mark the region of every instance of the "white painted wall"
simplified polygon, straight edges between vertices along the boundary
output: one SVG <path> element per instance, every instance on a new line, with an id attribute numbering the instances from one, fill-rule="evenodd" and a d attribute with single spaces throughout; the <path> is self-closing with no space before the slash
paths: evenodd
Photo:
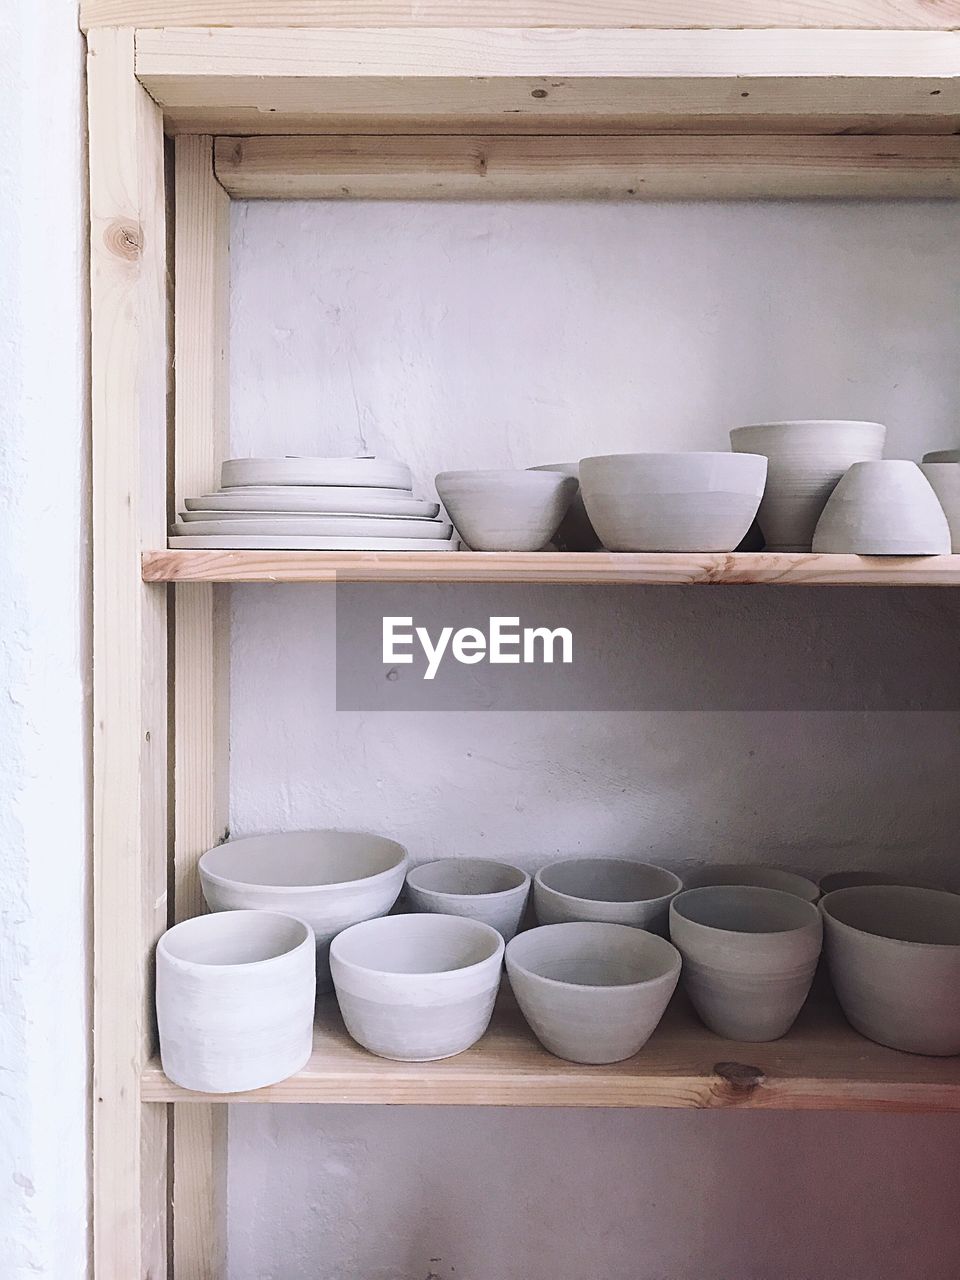
<path id="1" fill-rule="evenodd" d="M 949 203 L 868 205 L 237 205 L 233 238 L 233 453 L 348 452 L 361 446 L 408 458 L 425 493 L 434 472 L 453 466 L 528 465 L 614 449 L 725 447 L 727 426 L 770 417 L 863 416 L 889 423 L 889 455 L 915 457 L 928 448 L 957 444 L 960 379 L 960 207 Z M 719 1280 L 891 1280 L 907 1275 L 954 1280 L 960 1255 L 953 1177 L 960 1152 L 960 1119 L 866 1116 L 234 1107 L 231 1113 L 231 1280 Z M 854 864 L 910 868 L 957 882 L 959 716 L 949 713 L 333 714 L 333 590 L 249 587 L 233 592 L 232 826 L 236 833 L 308 825 L 360 826 L 397 836 L 418 860 L 449 854 L 497 855 L 534 867 L 559 851 L 632 852 L 662 859 L 765 860 L 815 872 Z M 671 637 L 660 591 L 638 588 L 609 603 L 609 628 L 626 645 L 637 628 Z M 751 659 L 750 631 L 783 625 L 785 596 L 757 590 L 745 613 L 741 681 L 763 680 Z M 952 607 L 903 592 L 858 594 L 856 610 L 929 610 L 930 627 L 954 626 Z M 684 619 L 701 635 L 704 662 L 723 591 L 691 594 Z M 810 592 L 807 643 L 816 652 L 819 616 L 835 617 L 839 596 Z"/>
<path id="2" fill-rule="evenodd" d="M 81 1280 L 87 1273 L 88 1100 L 86 923 L 88 822 L 88 499 L 83 112 L 83 54 L 74 0 L 15 0 L 0 6 L 0 290 L 0 1272 L 5 1280 Z"/>

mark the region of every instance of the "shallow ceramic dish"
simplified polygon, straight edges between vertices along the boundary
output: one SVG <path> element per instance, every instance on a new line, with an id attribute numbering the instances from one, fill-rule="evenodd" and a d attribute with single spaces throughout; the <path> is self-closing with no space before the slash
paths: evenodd
<path id="1" fill-rule="evenodd" d="M 308 922 L 316 936 L 318 987 L 322 990 L 330 989 L 328 955 L 331 938 L 350 925 L 386 914 L 394 904 L 402 887 L 408 863 L 406 850 L 394 840 L 363 832 L 320 830 L 260 835 L 228 841 L 204 853 L 199 861 L 199 873 L 205 900 L 214 912 L 249 908 L 286 912 Z"/>
<path id="2" fill-rule="evenodd" d="M 951 538 L 951 549 L 954 554 L 960 554 L 960 462 L 944 462 L 942 463 L 925 463 L 921 465 L 921 471 L 934 491 L 946 516 Z"/>
<path id="3" fill-rule="evenodd" d="M 559 861 L 540 869 L 534 879 L 534 903 L 537 920 L 541 925 L 574 921 L 592 921 L 623 924 L 663 933 L 666 929 L 670 901 L 684 887 L 679 878 L 663 868 L 627 859 L 611 858 L 580 858 Z"/>
<path id="4" fill-rule="evenodd" d="M 239 911 L 188 919 L 168 930 L 158 942 L 156 957 L 156 999 L 162 1067 L 170 1080 L 185 1089 L 212 1093 L 234 1093 L 278 1083 L 301 1069 L 311 1054 L 316 981 L 314 936 L 304 921 L 270 911 Z"/>
<path id="5" fill-rule="evenodd" d="M 616 924 L 577 922 L 541 926 L 518 935 L 506 947 L 506 966 L 513 992 L 527 1021 L 544 1048 L 558 1057 L 579 1063 L 598 1064 L 621 1061 L 638 1053 L 656 1028 L 677 985 L 681 967 L 681 956 L 671 943 L 645 931 Z"/>
<path id="6" fill-rule="evenodd" d="M 377 538 L 435 539 L 450 540 L 454 528 L 449 522 L 412 519 L 389 519 L 382 517 L 351 517 L 343 515 L 286 517 L 278 518 L 264 515 L 258 517 L 199 520 L 173 526 L 172 533 L 176 536 L 270 536 L 274 537 L 301 536 L 335 537 L 352 539 Z"/>
<path id="7" fill-rule="evenodd" d="M 410 493 L 394 490 L 348 487 L 324 487 L 312 488 L 276 486 L 227 489 L 214 494 L 184 498 L 184 505 L 188 513 L 198 512 L 198 518 L 206 518 L 206 513 L 216 513 L 220 517 L 235 512 L 242 518 L 253 512 L 296 515 L 307 513 L 326 515 L 341 514 L 433 519 L 439 515 L 439 503 L 415 498 Z"/>
<path id="8" fill-rule="evenodd" d="M 732 551 L 742 542 L 756 516 L 764 488 L 767 465 L 765 457 L 747 454 L 693 452 L 673 453 L 618 454 L 583 458 L 580 463 L 580 485 L 587 513 L 604 546 L 611 551 L 691 552 Z"/>
<path id="9" fill-rule="evenodd" d="M 341 457 L 335 458 L 282 457 L 278 458 L 245 458 L 224 460 L 221 467 L 221 487 L 274 486 L 342 486 L 410 490 L 412 482 L 409 466 L 396 461 L 372 457 Z"/>
<path id="10" fill-rule="evenodd" d="M 816 906 L 792 894 L 768 888 L 736 886 L 713 886 L 688 890 L 676 897 L 670 907 L 670 936 L 683 958 L 683 984 L 700 1018 L 710 1030 L 726 1038 L 746 1042 L 763 1042 L 778 1039 L 790 1029 L 807 997 L 816 969 L 822 942 L 822 924 Z"/>
<path id="11" fill-rule="evenodd" d="M 456 1055 L 473 1045 L 487 1030 L 500 981 L 505 942 L 499 932 L 483 922 L 456 916 L 417 913 L 386 917 L 356 925 L 335 937 L 330 950 L 331 971 L 340 1008 L 350 1036 L 377 1056 L 403 1061 L 430 1061 Z"/>
<path id="12" fill-rule="evenodd" d="M 792 894 L 812 903 L 817 901 L 821 891 L 818 885 L 805 877 L 792 872 L 770 867 L 743 865 L 712 865 L 706 864 L 684 873 L 683 881 L 685 889 L 690 889 L 718 885 L 751 886 L 775 889 Z"/>
<path id="13" fill-rule="evenodd" d="M 403 538 L 366 537 L 362 538 L 299 536 L 236 535 L 198 536 L 184 534 L 170 537 L 171 544 L 179 549 L 264 550 L 380 551 L 458 551 L 460 547 L 459 539 Z"/>
<path id="14" fill-rule="evenodd" d="M 578 490 L 552 541 L 557 550 L 573 552 L 587 552 L 602 549 L 602 544 L 589 519 L 579 487 L 579 464 L 574 462 L 565 463 L 545 464 L 530 469 L 536 471 L 549 471 L 569 476 L 577 480 Z"/>
<path id="15" fill-rule="evenodd" d="M 442 472 L 436 476 L 437 491 L 458 532 L 468 547 L 475 551 L 537 551 L 543 549 L 556 533 L 577 492 L 577 482 L 573 477 L 548 471 L 496 470 Z"/>
<path id="16" fill-rule="evenodd" d="M 960 463 L 960 449 L 949 449 L 945 450 L 930 451 L 923 455 L 922 462 L 926 464 Z"/>
<path id="17" fill-rule="evenodd" d="M 941 1056 L 960 1055 L 960 895 L 931 889 L 888 885 L 853 887 L 828 893 L 819 905 L 825 925 L 825 951 L 833 986 L 847 1019 L 856 1030 L 873 1041 L 908 1052 Z"/>
<path id="18" fill-rule="evenodd" d="M 951 541 L 947 520 L 939 500 L 917 464 L 899 459 L 855 463 L 842 477 L 827 502 L 817 525 L 812 544 L 814 553 L 906 556 L 950 553 Z"/>
<path id="19" fill-rule="evenodd" d="M 531 877 L 518 868 L 498 861 L 474 858 L 447 858 L 418 866 L 406 874 L 406 897 L 413 911 L 462 916 L 480 920 L 492 926 L 508 941 L 516 934 L 529 896 Z"/>
<path id="20" fill-rule="evenodd" d="M 758 519 L 768 551 L 809 552 L 816 526 L 827 500 L 840 479 L 850 466 L 857 462 L 881 458 L 886 428 L 878 423 L 838 420 L 801 420 L 760 424 L 736 428 L 729 433 L 733 451 L 764 454 L 769 460 L 766 488 L 759 508 Z"/>

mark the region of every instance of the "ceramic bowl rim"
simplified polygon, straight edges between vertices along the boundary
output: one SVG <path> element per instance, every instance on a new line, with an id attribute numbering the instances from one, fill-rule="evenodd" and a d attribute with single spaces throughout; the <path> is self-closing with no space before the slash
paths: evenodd
<path id="1" fill-rule="evenodd" d="M 949 890 L 926 888 L 922 886 L 882 885 L 860 885 L 831 891 L 822 897 L 817 908 L 832 925 L 863 938 L 874 939 L 889 944 L 916 951 L 945 954 L 952 951 L 960 955 L 960 943 L 921 942 L 912 940 L 894 938 L 884 934 L 869 931 L 850 924 L 838 918 L 829 910 L 830 900 L 842 895 L 891 890 L 913 894 L 919 893 L 925 896 L 932 894 L 960 900 L 960 896 Z"/>
<path id="2" fill-rule="evenodd" d="M 449 899 L 462 897 L 480 901 L 504 899 L 528 890 L 531 884 L 531 876 L 521 868 L 496 859 L 447 857 L 418 864 L 407 871 L 405 879 L 407 885 L 419 892 Z M 442 890 L 416 884 L 411 878 L 419 871 L 441 864 L 460 863 L 481 863 L 515 872 L 522 877 L 520 883 L 503 890 L 472 892 L 468 890 Z"/>
<path id="3" fill-rule="evenodd" d="M 603 856 L 598 858 L 582 857 L 558 859 L 539 868 L 533 879 L 535 885 L 569 903 L 584 902 L 594 904 L 619 906 L 621 907 L 654 905 L 673 900 L 684 888 L 681 878 L 671 871 L 658 865 L 627 858 Z M 676 888 L 653 897 L 618 900 L 589 897 L 569 893 L 555 888 L 544 881 L 543 874 L 557 867 L 575 862 L 617 864 L 653 870 L 670 877 L 676 882 Z M 562 923 L 578 923 L 572 921 Z"/>
<path id="4" fill-rule="evenodd" d="M 808 901 L 788 892 L 759 886 L 715 885 L 696 887 L 683 890 L 670 904 L 671 923 L 676 915 L 687 925 L 729 938 L 754 939 L 784 938 L 803 933 L 813 925 L 822 922 L 819 912 L 819 905 Z M 729 929 L 695 920 L 687 916 L 677 904 L 679 900 L 690 895 L 707 895 L 735 889 L 752 895 L 762 895 L 769 901 L 769 894 L 793 904 L 798 904 L 814 913 L 813 918 L 806 922 L 784 929 L 753 931 Z"/>
<path id="5" fill-rule="evenodd" d="M 635 460 L 672 458 L 683 459 L 712 459 L 719 458 L 745 460 L 755 459 L 768 462 L 767 455 L 750 452 L 737 452 L 718 450 L 661 450 L 626 453 L 613 453 L 601 455 L 590 455 L 580 459 L 579 466 L 584 463 L 603 462 L 628 459 Z"/>
<path id="6" fill-rule="evenodd" d="M 731 437 L 736 433 L 760 428 L 797 427 L 807 427 L 811 428 L 832 426 L 857 427 L 867 427 L 879 429 L 885 433 L 887 429 L 886 425 L 872 420 L 822 419 L 799 419 L 797 420 L 780 420 L 742 424 L 729 430 Z"/>
<path id="7" fill-rule="evenodd" d="M 371 886 L 382 880 L 388 880 L 399 873 L 402 879 L 406 874 L 409 861 L 409 852 L 398 842 L 373 832 L 339 829 L 316 828 L 302 831 L 268 832 L 231 839 L 204 852 L 198 861 L 199 874 L 218 886 L 243 890 L 252 890 L 273 895 L 319 893 L 333 893 L 360 885 Z M 242 880 L 212 871 L 205 864 L 208 855 L 212 855 L 229 846 L 240 845 L 247 841 L 306 835 L 331 835 L 341 834 L 365 836 L 389 845 L 401 855 L 392 866 L 368 876 L 328 883 L 300 885 L 270 885 L 248 880 Z"/>
<path id="8" fill-rule="evenodd" d="M 335 959 L 338 965 L 355 972 L 391 979 L 408 979 L 412 981 L 448 982 L 452 983 L 495 963 L 498 974 L 503 960 L 506 945 L 500 932 L 492 926 L 473 918 L 445 913 L 412 912 L 401 915 L 387 915 L 359 922 L 349 926 L 334 937 L 330 945 L 331 965 Z M 347 959 L 337 953 L 340 940 L 357 930 L 366 930 L 373 926 L 382 927 L 384 921 L 406 922 L 411 920 L 452 921 L 466 932 L 477 931 L 495 940 L 494 948 L 490 955 L 472 963 L 453 969 L 444 969 L 405 973 L 391 969 L 379 968 Z M 392 925 L 388 927 L 402 929 L 404 924 Z"/>
<path id="9" fill-rule="evenodd" d="M 519 933 L 506 945 L 505 958 L 509 970 L 510 966 L 521 971 L 525 977 L 548 986 L 566 990 L 588 992 L 611 991 L 638 991 L 679 976 L 682 966 L 682 955 L 673 942 L 649 931 L 618 923 L 587 921 L 567 921 L 537 926 Z M 648 945 L 651 941 L 669 948 L 673 953 L 669 969 L 650 978 L 634 982 L 610 984 L 581 983 L 552 978 L 534 971 L 512 956 L 511 949 L 524 939 L 543 930 L 566 929 L 571 925 L 592 925 L 603 931 L 616 930 L 628 930 L 631 935 L 631 942 L 639 941 L 643 945 Z"/>
<path id="10" fill-rule="evenodd" d="M 245 972 L 277 965 L 288 960 L 302 950 L 310 949 L 312 963 L 315 963 L 316 943 L 314 930 L 307 922 L 289 913 L 246 908 L 233 911 L 213 912 L 187 918 L 173 925 L 163 933 L 157 943 L 157 955 L 163 954 L 165 962 L 179 969 L 194 972 L 199 970 L 205 973 L 224 972 L 228 973 Z M 208 963 L 184 958 L 169 951 L 167 941 L 170 935 L 188 926 L 196 926 L 196 922 L 218 920 L 226 917 L 249 916 L 267 916 L 293 921 L 305 930 L 304 938 L 279 954 L 261 959 L 234 963 Z"/>
<path id="11" fill-rule="evenodd" d="M 702 863 L 690 869 L 691 876 L 702 870 L 745 872 L 756 871 L 770 871 L 790 877 L 809 885 L 814 897 L 803 896 L 802 900 L 811 902 L 814 906 L 823 895 L 818 882 L 805 875 L 787 868 L 776 867 L 768 864 L 744 864 L 726 863 L 722 864 Z M 689 884 L 684 880 L 684 889 L 722 887 L 733 888 L 740 887 L 775 888 L 775 886 L 725 881 L 715 883 Z M 792 892 L 789 890 L 777 890 L 781 892 Z M 798 892 L 792 896 L 802 897 Z"/>

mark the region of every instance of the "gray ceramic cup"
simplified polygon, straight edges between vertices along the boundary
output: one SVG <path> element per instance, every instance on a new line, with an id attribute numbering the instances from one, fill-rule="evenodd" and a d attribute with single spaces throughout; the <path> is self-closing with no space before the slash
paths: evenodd
<path id="1" fill-rule="evenodd" d="M 481 921 L 493 927 L 508 941 L 516 934 L 528 899 L 531 883 L 530 876 L 518 868 L 498 861 L 473 858 L 449 858 L 421 865 L 408 872 L 406 880 L 407 899 L 413 911 L 462 916 Z"/>
<path id="2" fill-rule="evenodd" d="M 825 951 L 832 983 L 847 1019 L 858 1032 L 876 1042 L 907 1052 L 943 1056 L 960 1054 L 960 895 L 926 888 L 889 885 L 851 887 L 826 894 L 820 906 L 825 928 Z"/>
<path id="3" fill-rule="evenodd" d="M 534 878 L 534 904 L 538 924 L 549 924 L 582 921 L 623 924 L 666 934 L 670 901 L 683 887 L 681 880 L 671 872 L 653 865 L 620 858 L 579 858 L 556 862 L 540 869 Z"/>
<path id="4" fill-rule="evenodd" d="M 717 886 L 689 890 L 677 896 L 670 908 L 670 936 L 683 957 L 684 987 L 701 1019 L 709 1029 L 726 1038 L 746 1042 L 763 1042 L 778 1039 L 791 1028 L 807 997 L 821 951 L 822 925 L 817 908 L 795 895 L 760 887 Z"/>
<path id="5" fill-rule="evenodd" d="M 681 958 L 673 944 L 643 930 L 615 924 L 580 922 L 542 926 L 524 932 L 506 946 L 506 967 L 516 999 L 529 1025 L 545 1048 L 558 1057 L 579 1063 L 596 1064 L 617 1062 L 633 1056 L 643 1047 L 659 1022 L 676 987 L 681 967 Z"/>

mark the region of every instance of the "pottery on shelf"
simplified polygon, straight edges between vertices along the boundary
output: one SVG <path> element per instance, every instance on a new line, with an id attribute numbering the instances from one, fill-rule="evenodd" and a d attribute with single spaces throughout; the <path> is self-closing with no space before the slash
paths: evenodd
<path id="1" fill-rule="evenodd" d="M 856 1030 L 873 1041 L 907 1052 L 943 1056 L 960 1054 L 960 895 L 931 889 L 888 885 L 854 887 L 833 891 L 822 899 L 820 907 L 825 926 L 825 952 L 832 982 L 844 1014 Z"/>
<path id="2" fill-rule="evenodd" d="M 225 460 L 221 466 L 221 488 L 236 488 L 274 486 L 348 487 L 404 490 L 409 495 L 412 485 L 410 469 L 405 463 L 374 457 L 340 457 L 336 458 L 281 457 L 277 458 L 242 458 Z"/>
<path id="3" fill-rule="evenodd" d="M 480 858 L 447 858 L 418 866 L 406 874 L 406 898 L 414 911 L 462 916 L 481 921 L 493 927 L 508 941 L 516 934 L 529 896 L 531 879 L 524 871 L 505 863 Z"/>
<path id="4" fill-rule="evenodd" d="M 947 519 L 951 540 L 951 549 L 954 554 L 960 554 L 960 462 L 948 462 L 924 462 L 919 468 L 934 491 Z"/>
<path id="5" fill-rule="evenodd" d="M 720 885 L 751 886 L 775 889 L 792 894 L 810 902 L 817 902 L 821 891 L 818 885 L 807 878 L 796 873 L 766 866 L 738 865 L 728 864 L 720 865 L 704 864 L 684 873 L 683 882 L 686 889 Z"/>
<path id="6" fill-rule="evenodd" d="M 604 546 L 611 551 L 689 552 L 731 552 L 743 541 L 756 515 L 764 489 L 767 461 L 757 454 L 708 452 L 670 453 L 616 454 L 583 458 L 580 463 L 580 484 L 586 511 Z"/>
<path id="7" fill-rule="evenodd" d="M 326 515 L 336 514 L 433 519 L 439 514 L 439 503 L 414 498 L 409 494 L 399 490 L 344 486 L 251 486 L 220 491 L 216 493 L 184 498 L 185 519 L 222 518 L 232 515 L 241 518 L 256 514 L 275 516 L 313 514 Z"/>
<path id="8" fill-rule="evenodd" d="M 557 550 L 571 552 L 587 552 L 602 549 L 602 543 L 589 519 L 579 487 L 579 465 L 575 462 L 563 463 L 545 464 L 530 468 L 535 471 L 550 471 L 573 477 L 578 480 L 578 489 L 569 508 L 552 540 Z"/>
<path id="9" fill-rule="evenodd" d="M 394 840 L 363 832 L 320 830 L 260 835 L 228 841 L 203 854 L 198 865 L 204 897 L 211 910 L 218 912 L 242 909 L 274 910 L 288 913 L 308 922 L 316 937 L 317 978 L 319 991 L 330 990 L 328 955 L 331 938 L 350 925 L 387 914 L 401 892 L 408 863 L 406 850 Z"/>
<path id="10" fill-rule="evenodd" d="M 769 552 L 810 552 L 817 522 L 832 491 L 849 467 L 860 461 L 879 459 L 882 454 L 886 428 L 878 423 L 836 420 L 806 420 L 751 425 L 733 429 L 729 434 L 733 451 L 764 454 L 769 460 L 766 487 L 757 518 Z"/>
<path id="11" fill-rule="evenodd" d="M 716 886 L 687 890 L 676 898 L 670 907 L 670 936 L 683 958 L 683 984 L 699 1016 L 709 1029 L 726 1038 L 748 1043 L 776 1040 L 790 1030 L 808 995 L 821 950 L 822 926 L 817 907 L 799 897 L 778 890 L 748 886 Z"/>
<path id="12" fill-rule="evenodd" d="M 681 969 L 681 957 L 672 943 L 645 931 L 616 924 L 574 922 L 536 927 L 515 937 L 506 947 L 506 965 L 511 986 L 524 1017 L 543 1046 L 556 1056 L 577 1063 L 600 1064 L 621 1061 L 639 1052 L 657 1026 L 675 990 Z"/>
<path id="13" fill-rule="evenodd" d="M 926 452 L 923 456 L 922 463 L 925 464 L 960 463 L 960 449 L 949 449 Z"/>
<path id="14" fill-rule="evenodd" d="M 358 539 L 383 538 L 411 540 L 418 539 L 450 539 L 454 530 L 449 522 L 402 518 L 390 519 L 381 516 L 311 515 L 298 516 L 289 514 L 271 516 L 253 514 L 241 519 L 234 512 L 227 516 L 212 516 L 205 520 L 197 520 L 194 513 L 187 513 L 192 519 L 173 525 L 171 532 L 174 536 L 182 535 L 216 537 L 224 536 L 323 537 Z"/>
<path id="15" fill-rule="evenodd" d="M 816 553 L 905 556 L 949 553 L 951 545 L 948 523 L 939 500 L 917 464 L 899 459 L 855 463 L 842 477 L 826 504 L 814 534 L 813 549 Z"/>
<path id="16" fill-rule="evenodd" d="M 534 904 L 537 921 L 542 925 L 576 921 L 591 921 L 622 924 L 661 933 L 666 933 L 669 906 L 672 898 L 684 888 L 679 878 L 671 872 L 659 867 L 627 859 L 602 857 L 569 859 L 553 863 L 540 869 L 534 878 Z"/>
<path id="17" fill-rule="evenodd" d="M 483 922 L 456 916 L 417 913 L 390 916 L 356 925 L 335 937 L 330 950 L 330 963 L 337 998 L 350 1036 L 375 1055 L 401 1061 L 429 1061 L 450 1057 L 467 1049 L 483 1035 L 490 1021 L 499 984 L 505 943 L 499 932 Z"/>
<path id="18" fill-rule="evenodd" d="M 436 477 L 437 492 L 463 541 L 474 551 L 539 551 L 554 537 L 577 492 L 578 484 L 574 477 L 553 471 L 515 470 L 477 470 L 439 473 Z"/>
<path id="19" fill-rule="evenodd" d="M 305 1066 L 312 1050 L 316 974 L 314 937 L 308 925 L 289 916 L 266 911 L 237 911 L 188 919 L 167 930 L 158 942 L 156 957 L 156 1001 L 162 1068 L 170 1080 L 183 1088 L 207 1093 L 233 1093 L 265 1087 L 285 1079 Z"/>

